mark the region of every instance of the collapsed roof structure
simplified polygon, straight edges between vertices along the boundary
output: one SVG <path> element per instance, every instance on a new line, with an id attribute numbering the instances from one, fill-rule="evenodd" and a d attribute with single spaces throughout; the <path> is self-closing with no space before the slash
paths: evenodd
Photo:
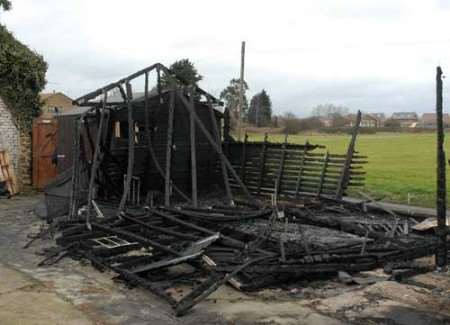
<path id="1" fill-rule="evenodd" d="M 42 263 L 54 262 L 66 255 L 85 257 L 97 268 L 112 270 L 129 283 L 142 286 L 161 296 L 174 306 L 180 316 L 226 282 L 241 290 L 253 290 L 304 276 L 331 274 L 340 271 L 352 272 L 373 269 L 387 264 L 407 261 L 433 253 L 438 242 L 434 236 L 415 232 L 416 219 L 387 210 L 368 211 L 365 202 L 351 203 L 343 199 L 348 188 L 364 185 L 366 157 L 354 151 L 361 117 L 359 112 L 346 152 L 339 154 L 327 152 L 321 145 L 289 143 L 287 135 L 283 143 L 270 143 L 266 136 L 263 142 L 235 141 L 231 135 L 228 113 L 220 111 L 221 102 L 197 86 L 186 84 L 160 63 L 149 67 L 79 98 L 74 103 L 88 108 L 60 122 L 68 127 L 60 134 L 59 156 L 69 158 L 61 174 L 46 190 L 46 198 L 51 222 L 58 227 L 60 250 Z M 189 283 L 193 289 L 183 297 L 176 297 L 166 289 Z M 156 73 L 156 86 L 151 88 L 149 78 L 151 73 Z M 163 86 L 160 79 L 163 72 L 171 82 Z M 143 90 L 132 83 L 143 77 Z"/>

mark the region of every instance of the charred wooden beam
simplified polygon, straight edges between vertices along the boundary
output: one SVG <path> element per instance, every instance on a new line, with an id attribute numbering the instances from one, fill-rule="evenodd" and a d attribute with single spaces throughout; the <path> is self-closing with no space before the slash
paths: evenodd
<path id="1" fill-rule="evenodd" d="M 267 148 L 267 144 L 268 134 L 266 133 L 265 132 L 264 139 L 261 154 L 259 170 L 259 179 L 257 193 L 259 195 L 261 191 L 261 187 L 263 183 L 265 167 L 266 162 Z"/>
<path id="2" fill-rule="evenodd" d="M 151 133 L 150 124 L 149 107 L 148 102 L 149 98 L 149 81 L 148 83 L 149 76 L 147 72 L 145 75 L 144 98 L 144 116 L 145 130 L 147 142 L 147 147 L 152 161 L 154 165 L 158 172 L 165 181 L 166 177 L 165 172 L 163 169 L 157 158 L 155 151 L 153 147 Z M 172 181 L 172 188 L 184 199 L 189 202 L 191 202 L 189 197 L 182 191 Z M 159 68 L 158 71 L 158 86 L 160 92 L 161 90 Z M 160 107 L 162 104 L 162 98 L 159 93 L 160 98 L 158 104 Z"/>
<path id="3" fill-rule="evenodd" d="M 437 267 L 442 270 L 446 270 L 448 261 L 447 237 L 448 231 L 446 223 L 446 161 L 444 147 L 444 136 L 443 113 L 442 76 L 442 69 L 437 66 L 436 79 L 436 107 L 437 129 L 437 198 L 436 202 L 437 212 L 437 233 L 439 240 L 439 246 L 435 258 Z"/>
<path id="4" fill-rule="evenodd" d="M 299 169 L 297 177 L 296 185 L 295 190 L 295 198 L 297 198 L 300 191 L 302 178 L 305 170 L 304 166 L 307 152 L 307 147 L 308 143 L 306 140 L 305 145 L 303 152 L 303 155 L 301 156 Z"/>
<path id="5" fill-rule="evenodd" d="M 320 196 L 322 193 L 324 187 L 324 183 L 328 165 L 329 156 L 329 152 L 327 151 L 325 155 L 322 169 L 320 177 L 319 184 L 318 182 L 317 196 Z"/>
<path id="6" fill-rule="evenodd" d="M 222 174 L 225 191 L 228 203 L 231 204 L 233 203 L 233 197 L 230 186 L 229 181 L 228 172 L 224 160 L 222 159 L 223 153 L 219 128 L 217 124 L 216 117 L 212 103 L 209 97 L 207 97 L 208 106 L 210 113 L 210 115 L 213 131 L 219 151 L 218 155 L 220 160 L 221 170 L 221 174 Z"/>
<path id="7" fill-rule="evenodd" d="M 275 184 L 275 194 L 276 198 L 278 198 L 281 188 L 281 183 L 283 175 L 285 162 L 286 158 L 286 149 L 288 138 L 288 134 L 286 134 L 285 137 L 282 148 L 281 156 L 279 164 L 279 167 Z"/>
<path id="8" fill-rule="evenodd" d="M 189 117 L 190 125 L 189 123 L 190 137 L 190 145 L 191 167 L 191 185 L 192 203 L 196 208 L 198 205 L 198 200 L 197 177 L 197 166 L 196 143 L 196 127 L 194 117 L 189 113 Z M 191 106 L 195 109 L 195 92 L 191 89 L 190 96 L 190 102 Z"/>
<path id="9" fill-rule="evenodd" d="M 88 191 L 86 223 L 89 227 L 90 219 L 91 215 L 92 203 L 94 192 L 95 180 L 97 175 L 97 171 L 100 164 L 101 158 L 101 146 L 102 134 L 104 131 L 104 125 L 105 117 L 108 113 L 106 111 L 107 94 L 105 91 L 103 94 L 103 99 L 102 108 L 100 112 L 100 120 L 98 125 L 94 150 L 93 160 L 91 166 L 91 171 Z"/>
<path id="10" fill-rule="evenodd" d="M 128 151 L 127 172 L 124 187 L 123 193 L 119 204 L 118 211 L 119 214 L 124 210 L 130 189 L 130 186 L 133 174 L 134 164 L 134 157 L 135 131 L 133 115 L 133 106 L 131 102 L 132 98 L 132 89 L 130 83 L 126 83 L 126 94 L 128 125 Z"/>
<path id="11" fill-rule="evenodd" d="M 358 111 L 354 127 L 353 128 L 350 142 L 347 151 L 345 162 L 342 168 L 341 174 L 338 186 L 336 192 L 336 199 L 341 200 L 346 188 L 348 185 L 350 177 L 350 169 L 354 155 L 355 151 L 356 138 L 358 133 L 361 121 L 362 116 L 361 111 Z"/>
<path id="12" fill-rule="evenodd" d="M 174 121 L 175 97 L 175 87 L 176 86 L 172 85 L 172 89 L 170 95 L 168 118 L 167 142 L 166 147 L 166 155 L 165 178 L 164 202 L 166 206 L 170 206 L 171 186 L 171 163 L 172 155 L 173 135 L 174 127 L 173 129 Z"/>

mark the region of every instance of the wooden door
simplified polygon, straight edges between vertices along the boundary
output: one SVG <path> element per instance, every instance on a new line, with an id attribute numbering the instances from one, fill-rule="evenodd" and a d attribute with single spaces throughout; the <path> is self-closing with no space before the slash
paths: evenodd
<path id="1" fill-rule="evenodd" d="M 42 189 L 46 185 L 57 175 L 57 170 L 56 165 L 54 162 L 54 157 L 56 150 L 58 128 L 56 119 L 52 118 L 36 118 L 33 123 L 33 132 L 32 136 L 33 140 L 33 186 L 38 189 Z"/>

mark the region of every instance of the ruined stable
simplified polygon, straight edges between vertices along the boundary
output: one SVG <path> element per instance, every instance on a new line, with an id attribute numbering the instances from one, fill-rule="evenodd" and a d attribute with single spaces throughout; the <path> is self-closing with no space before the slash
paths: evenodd
<path id="1" fill-rule="evenodd" d="M 436 236 L 414 232 L 417 219 L 381 209 L 369 212 L 364 202 L 351 203 L 342 199 L 349 188 L 364 185 L 366 157 L 354 151 L 361 116 L 359 112 L 346 152 L 337 154 L 326 151 L 324 147 L 306 142 L 302 145 L 289 143 L 287 135 L 282 143 L 261 142 L 237 141 L 229 133 L 229 121 L 226 113 L 221 112 L 219 101 L 202 89 L 185 83 L 159 63 L 77 99 L 76 104 L 87 109 L 61 122 L 66 123 L 68 130 L 61 133 L 58 151 L 73 161 L 46 190 L 50 220 L 59 230 L 57 242 L 61 249 L 42 263 L 52 263 L 67 255 L 87 258 L 96 268 L 113 270 L 121 279 L 148 289 L 164 298 L 175 308 L 177 315 L 182 315 L 220 286 L 227 283 L 240 290 L 253 290 L 307 276 L 332 274 L 338 271 L 357 272 L 381 267 L 387 264 L 407 261 L 433 253 L 437 246 Z M 167 289 L 190 283 L 191 289 L 182 298 L 173 296 Z M 132 81 L 144 76 L 143 92 L 133 92 Z M 160 82 L 162 73 L 172 77 L 170 84 L 163 87 Z M 156 85 L 151 89 L 149 78 L 151 73 L 156 75 Z M 112 96 L 113 89 L 121 96 Z"/>

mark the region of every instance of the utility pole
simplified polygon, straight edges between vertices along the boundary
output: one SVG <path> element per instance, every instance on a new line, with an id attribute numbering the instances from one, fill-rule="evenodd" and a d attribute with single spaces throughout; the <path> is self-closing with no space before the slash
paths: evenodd
<path id="1" fill-rule="evenodd" d="M 243 41 L 241 45 L 241 55 L 240 76 L 240 82 L 239 97 L 238 118 L 237 124 L 238 132 L 238 141 L 242 140 L 241 139 L 242 118 L 243 108 L 244 85 L 244 75 L 245 53 L 245 41 Z"/>
<path id="2" fill-rule="evenodd" d="M 438 66 L 436 70 L 436 107 L 437 129 L 437 199 L 436 203 L 437 207 L 437 224 L 436 233 L 438 237 L 438 246 L 435 257 L 437 269 L 441 271 L 446 271 L 447 267 L 447 240 L 446 240 L 448 231 L 446 223 L 446 161 L 444 147 L 443 109 L 442 80 L 442 69 Z"/>

